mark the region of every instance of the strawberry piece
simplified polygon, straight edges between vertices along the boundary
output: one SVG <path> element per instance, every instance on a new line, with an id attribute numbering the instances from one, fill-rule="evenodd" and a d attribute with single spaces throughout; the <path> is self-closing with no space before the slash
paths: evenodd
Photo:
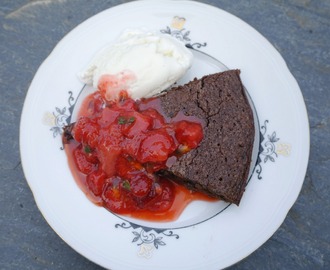
<path id="1" fill-rule="evenodd" d="M 191 149 L 193 149 L 197 147 L 202 140 L 203 138 L 203 130 L 201 124 L 198 123 L 185 121 L 183 120 L 184 121 L 179 121 L 175 126 L 175 136 L 179 143 L 180 143 L 186 146 Z"/>
<path id="2" fill-rule="evenodd" d="M 93 92 L 93 102 L 94 103 L 90 104 L 91 110 L 93 110 L 93 113 L 91 115 L 101 112 L 105 105 L 105 101 L 104 100 L 99 92 L 95 92 L 94 94 Z"/>
<path id="3" fill-rule="evenodd" d="M 97 165 L 89 161 L 88 160 L 86 156 L 86 155 L 82 149 L 82 145 L 79 145 L 75 150 L 74 148 L 73 154 L 74 160 L 77 167 L 79 171 L 86 175 L 97 169 Z"/>
<path id="4" fill-rule="evenodd" d="M 128 112 L 126 113 L 121 113 L 121 114 L 117 119 L 118 124 L 122 126 L 122 133 L 128 138 L 132 138 L 151 129 L 152 127 L 153 121 L 151 117 L 142 114 L 137 112 Z"/>
<path id="5" fill-rule="evenodd" d="M 99 124 L 101 128 L 105 128 L 109 127 L 112 123 L 114 123 L 117 117 L 119 116 L 120 112 L 111 108 L 106 107 L 102 112 L 102 114 L 100 118 L 97 123 Z"/>
<path id="6" fill-rule="evenodd" d="M 123 150 L 130 156 L 135 159 L 137 158 L 138 152 L 140 148 L 141 142 L 146 138 L 146 134 L 144 133 L 140 133 L 142 134 L 138 134 L 131 138 L 126 138 L 126 139 L 122 146 L 123 146 Z"/>
<path id="7" fill-rule="evenodd" d="M 88 161 L 94 164 L 98 164 L 99 162 L 96 151 L 93 149 L 88 145 L 82 145 L 82 149 L 86 157 L 87 161 Z"/>
<path id="8" fill-rule="evenodd" d="M 109 179 L 108 179 L 102 194 L 102 198 L 104 205 L 104 207 L 113 212 L 120 214 L 130 213 L 132 211 L 136 210 L 136 205 L 134 201 L 127 191 L 125 185 L 123 185 L 123 181 L 121 178 L 117 177 L 113 177 Z"/>
<path id="9" fill-rule="evenodd" d="M 122 155 L 118 157 L 116 164 L 116 171 L 117 175 L 124 179 L 132 179 L 136 174 L 141 172 L 142 170 L 143 172 L 143 167 L 141 164 L 134 160 L 129 157 L 126 157 Z"/>
<path id="10" fill-rule="evenodd" d="M 89 118 L 85 117 L 80 117 L 74 126 L 72 133 L 75 140 L 82 143 L 87 144 L 93 148 L 97 145 L 98 139 L 98 124 Z"/>
<path id="11" fill-rule="evenodd" d="M 135 111 L 139 108 L 138 107 L 136 103 L 133 99 L 129 98 L 126 91 L 122 91 L 120 92 L 119 101 L 117 105 L 120 110 L 131 111 Z"/>
<path id="12" fill-rule="evenodd" d="M 154 181 L 150 178 L 144 173 L 137 173 L 139 174 L 135 174 L 133 178 L 130 181 L 130 190 L 134 196 L 139 197 L 139 198 L 147 196 L 151 190 Z"/>
<path id="13" fill-rule="evenodd" d="M 145 207 L 149 210 L 155 212 L 164 212 L 168 210 L 169 210 L 173 203 L 175 194 L 174 191 L 174 187 L 173 183 L 165 179 L 159 179 L 158 184 L 157 182 L 156 193 L 157 195 L 151 200 L 147 203 Z"/>
<path id="14" fill-rule="evenodd" d="M 86 180 L 87 184 L 89 188 L 93 193 L 94 195 L 99 196 L 102 194 L 104 183 L 105 183 L 106 175 L 103 170 L 99 168 L 99 169 L 94 171 L 87 175 Z"/>
<path id="15" fill-rule="evenodd" d="M 121 146 L 122 140 L 123 142 L 123 137 L 120 131 L 120 128 L 115 124 L 111 124 L 108 129 L 101 129 L 99 135 L 99 144 L 97 149 L 98 157 L 102 166 L 102 168 L 106 174 L 110 177 L 115 175 L 116 171 L 115 166 L 118 158 L 122 151 Z M 111 136 L 108 135 L 111 134 Z"/>
<path id="16" fill-rule="evenodd" d="M 157 129 L 163 127 L 165 124 L 165 120 L 163 116 L 156 110 L 153 108 L 149 108 L 141 112 L 141 114 L 151 117 L 153 120 L 153 129 Z"/>
<path id="17" fill-rule="evenodd" d="M 166 131 L 162 129 L 154 130 L 147 133 L 147 137 L 141 142 L 141 145 L 137 156 L 137 160 L 142 163 L 151 162 L 159 162 L 166 161 L 176 148 L 173 139 Z"/>
<path id="18" fill-rule="evenodd" d="M 116 170 L 115 166 L 118 158 L 120 156 L 121 150 L 119 147 L 111 146 L 105 147 L 107 146 L 101 146 L 99 149 L 98 156 L 102 165 L 102 168 L 105 173 L 110 177 L 115 175 L 116 174 Z"/>

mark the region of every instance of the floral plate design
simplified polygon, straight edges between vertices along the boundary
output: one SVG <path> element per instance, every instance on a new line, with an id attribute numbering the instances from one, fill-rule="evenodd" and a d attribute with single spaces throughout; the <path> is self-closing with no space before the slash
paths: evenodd
<path id="1" fill-rule="evenodd" d="M 164 1 L 139 1 L 121 5 L 104 11 L 89 19 L 70 32 L 55 48 L 38 70 L 28 92 L 22 113 L 20 142 L 22 162 L 25 174 L 40 210 L 52 228 L 73 248 L 87 258 L 104 267 L 114 269 L 165 269 L 217 269 L 227 267 L 249 255 L 267 240 L 280 225 L 299 194 L 305 175 L 309 152 L 309 132 L 306 110 L 299 87 L 281 57 L 268 41 L 252 28 L 237 18 L 219 9 L 198 2 Z M 62 127 L 72 121 L 77 100 L 85 86 L 78 80 L 77 75 L 97 51 L 114 40 L 124 30 L 133 26 L 171 35 L 182 41 L 186 46 L 197 53 L 192 68 L 179 83 L 230 67 L 241 69 L 241 77 L 256 111 L 255 118 L 258 136 L 256 140 L 254 160 L 248 185 L 239 207 L 221 202 L 192 202 L 177 221 L 163 223 L 149 222 L 118 216 L 92 204 L 81 191 L 73 180 L 61 142 Z M 227 66 L 218 66 L 219 60 Z"/>

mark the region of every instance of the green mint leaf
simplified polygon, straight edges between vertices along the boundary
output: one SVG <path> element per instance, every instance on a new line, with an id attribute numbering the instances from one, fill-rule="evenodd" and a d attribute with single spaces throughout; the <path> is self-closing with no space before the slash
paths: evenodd
<path id="1" fill-rule="evenodd" d="M 125 117 L 121 116 L 119 116 L 118 120 L 118 124 L 123 125 L 124 123 L 125 125 L 127 121 Z"/>
<path id="2" fill-rule="evenodd" d="M 124 180 L 122 183 L 123 188 L 129 191 L 130 189 L 130 184 L 128 180 Z"/>
<path id="3" fill-rule="evenodd" d="M 91 146 L 85 145 L 84 148 L 85 153 L 89 154 L 90 153 L 92 152 L 91 148 L 89 147 Z"/>
<path id="4" fill-rule="evenodd" d="M 131 116 L 133 117 L 131 117 L 128 119 L 128 123 L 134 123 L 135 121 L 135 117 Z"/>

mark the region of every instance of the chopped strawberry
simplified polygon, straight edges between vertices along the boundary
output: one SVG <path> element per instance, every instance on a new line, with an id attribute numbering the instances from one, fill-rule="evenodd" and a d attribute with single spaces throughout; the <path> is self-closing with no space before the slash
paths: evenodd
<path id="1" fill-rule="evenodd" d="M 135 174 L 134 176 L 130 181 L 130 189 L 133 195 L 140 198 L 148 195 L 152 188 L 153 183 L 154 181 L 144 173 L 137 173 L 139 174 Z"/>
<path id="2" fill-rule="evenodd" d="M 175 135 L 178 142 L 189 147 L 191 149 L 193 149 L 197 147 L 202 140 L 203 138 L 203 130 L 201 124 L 198 123 L 185 121 L 184 120 L 179 122 L 175 125 Z"/>
<path id="3" fill-rule="evenodd" d="M 123 151 L 133 158 L 136 159 L 140 148 L 141 142 L 148 136 L 144 133 L 140 133 L 131 138 L 126 138 L 125 142 L 122 144 L 123 148 Z"/>
<path id="4" fill-rule="evenodd" d="M 164 212 L 168 210 L 169 210 L 173 203 L 174 199 L 174 195 L 175 195 L 173 191 L 174 187 L 173 183 L 167 180 L 163 179 L 159 179 L 157 186 L 157 193 L 158 195 L 156 196 L 150 201 L 146 204 L 146 208 L 151 211 L 156 212 Z"/>
<path id="5" fill-rule="evenodd" d="M 116 164 L 116 171 L 117 175 L 124 179 L 132 179 L 136 174 L 141 172 L 142 170 L 143 172 L 143 166 L 138 162 L 134 160 L 129 157 L 126 157 L 122 155 L 118 157 Z"/>
<path id="6" fill-rule="evenodd" d="M 151 117 L 142 114 L 138 112 L 125 112 L 127 113 L 122 113 L 118 116 L 117 120 L 118 124 L 122 126 L 122 133 L 128 138 L 132 138 L 135 136 L 145 132 L 151 129 L 152 127 L 153 121 Z"/>
<path id="7" fill-rule="evenodd" d="M 153 130 L 148 132 L 147 136 L 141 143 L 140 149 L 138 153 L 137 160 L 142 163 L 151 162 L 157 162 L 166 161 L 176 148 L 173 138 L 163 129 L 159 129 L 157 130 Z"/>
<path id="8" fill-rule="evenodd" d="M 122 179 L 118 177 L 113 177 L 109 179 L 108 179 L 102 194 L 102 198 L 104 205 L 105 208 L 116 213 L 121 214 L 130 213 L 128 212 L 133 211 L 137 208 L 134 201 L 127 191 Z"/>
<path id="9" fill-rule="evenodd" d="M 83 148 L 82 150 L 82 145 L 79 145 L 78 147 L 74 149 L 73 154 L 74 160 L 77 167 L 79 171 L 86 175 L 97 169 L 97 164 L 95 164 L 89 161 L 85 154 Z"/>
<path id="10" fill-rule="evenodd" d="M 99 196 L 101 195 L 103 190 L 103 186 L 105 182 L 107 176 L 101 168 L 98 168 L 100 169 L 94 171 L 87 175 L 86 180 L 87 184 L 89 188 L 93 193 L 94 195 Z"/>
<path id="11" fill-rule="evenodd" d="M 116 119 L 120 113 L 118 110 L 115 110 L 107 107 L 103 109 L 101 116 L 98 121 L 97 123 L 99 124 L 101 128 L 105 128 L 114 123 Z"/>
<path id="12" fill-rule="evenodd" d="M 152 118 L 153 122 L 153 128 L 156 129 L 163 127 L 165 125 L 165 121 L 164 117 L 155 109 L 153 108 L 149 108 L 141 112 L 141 114 L 146 115 Z"/>
<path id="13" fill-rule="evenodd" d="M 87 117 L 80 117 L 74 126 L 72 133 L 75 140 L 82 143 L 87 144 L 93 148 L 96 146 L 98 139 L 98 133 L 99 129 L 97 123 L 93 120 Z"/>

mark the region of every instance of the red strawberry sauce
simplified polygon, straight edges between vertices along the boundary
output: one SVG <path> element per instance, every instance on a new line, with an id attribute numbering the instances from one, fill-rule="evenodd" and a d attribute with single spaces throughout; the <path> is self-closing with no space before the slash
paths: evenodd
<path id="1" fill-rule="evenodd" d="M 201 121 L 196 118 L 186 117 L 182 114 L 170 119 L 163 114 L 160 105 L 160 101 L 156 98 L 135 101 L 128 96 L 126 91 L 121 91 L 116 100 L 107 101 L 101 91 L 97 91 L 86 98 L 80 111 L 78 119 L 72 131 L 73 139 L 65 147 L 71 170 L 77 183 L 91 201 L 115 213 L 151 221 L 172 221 L 177 219 L 188 203 L 194 200 L 213 200 L 200 193 L 191 191 L 171 181 L 158 176 L 156 172 L 169 166 L 179 157 L 199 145 L 203 137 L 203 130 Z"/>

